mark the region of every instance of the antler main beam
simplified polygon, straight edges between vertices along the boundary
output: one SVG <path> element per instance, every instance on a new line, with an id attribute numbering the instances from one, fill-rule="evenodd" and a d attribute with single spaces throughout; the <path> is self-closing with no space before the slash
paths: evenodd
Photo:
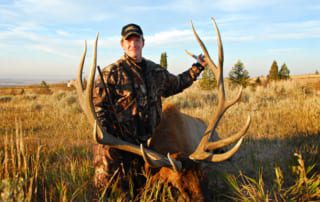
<path id="1" fill-rule="evenodd" d="M 236 153 L 240 146 L 245 134 L 249 127 L 251 120 L 249 116 L 245 125 L 239 132 L 232 136 L 225 139 L 220 140 L 216 142 L 210 142 L 211 137 L 216 129 L 223 115 L 229 107 L 233 105 L 240 99 L 242 91 L 241 87 L 238 94 L 233 100 L 226 101 L 225 89 L 224 85 L 223 74 L 223 64 L 224 58 L 222 42 L 220 32 L 214 19 L 215 18 L 211 18 L 213 23 L 217 37 L 218 51 L 218 65 L 216 65 L 210 56 L 204 44 L 197 33 L 191 21 L 192 29 L 196 39 L 200 46 L 204 54 L 204 59 L 208 66 L 212 71 L 217 79 L 218 89 L 218 101 L 219 99 L 217 110 L 210 121 L 206 130 L 198 146 L 194 152 L 188 157 L 195 160 L 205 160 L 213 162 L 220 162 L 225 160 L 229 158 Z M 232 149 L 227 152 L 223 154 L 214 154 L 210 152 L 216 149 L 221 148 L 236 142 L 238 141 L 236 145 Z M 192 53 L 186 52 L 193 57 L 195 56 Z"/>
<path id="2" fill-rule="evenodd" d="M 182 166 L 180 162 L 176 160 L 172 159 L 169 160 L 168 158 L 158 153 L 148 149 L 144 149 L 142 145 L 140 146 L 122 140 L 110 134 L 103 128 L 98 120 L 93 103 L 93 92 L 97 60 L 97 46 L 99 34 L 97 34 L 94 44 L 93 54 L 92 61 L 90 69 L 89 77 L 86 86 L 82 79 L 82 75 L 87 49 L 87 45 L 85 40 L 84 50 L 80 62 L 78 69 L 77 79 L 71 83 L 76 89 L 78 96 L 79 101 L 82 108 L 85 114 L 88 119 L 90 124 L 94 126 L 94 137 L 96 141 L 100 144 L 106 145 L 109 147 L 133 153 L 142 157 L 145 159 L 146 163 L 150 165 L 150 167 L 169 167 L 180 170 Z"/>

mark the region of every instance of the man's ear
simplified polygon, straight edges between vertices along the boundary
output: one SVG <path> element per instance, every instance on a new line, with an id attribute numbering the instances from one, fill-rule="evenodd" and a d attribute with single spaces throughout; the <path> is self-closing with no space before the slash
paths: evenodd
<path id="1" fill-rule="evenodd" d="M 121 39 L 120 42 L 121 47 L 123 48 L 123 39 Z"/>

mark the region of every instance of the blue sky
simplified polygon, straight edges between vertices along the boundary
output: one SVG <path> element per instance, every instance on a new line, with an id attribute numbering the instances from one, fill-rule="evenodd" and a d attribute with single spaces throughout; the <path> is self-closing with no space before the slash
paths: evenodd
<path id="1" fill-rule="evenodd" d="M 205 43 L 213 59 L 217 60 L 216 36 L 211 21 L 211 16 L 215 18 L 221 32 L 225 56 L 224 71 L 226 76 L 238 59 L 242 61 L 252 77 L 268 74 L 272 61 L 277 60 L 279 67 L 285 62 L 292 74 L 300 74 L 313 73 L 320 70 L 320 0 L 217 0 L 213 1 L 205 0 L 161 0 L 157 1 L 145 0 L 139 1 L 125 0 L 93 0 L 89 1 L 79 0 L 0 0 L 0 77 L 37 77 L 74 78 L 83 48 L 84 40 L 88 41 L 87 67 L 89 67 L 91 57 L 92 43 L 98 31 L 100 35 L 98 49 L 98 64 L 103 67 L 113 62 L 123 54 L 120 44 L 120 34 L 122 26 L 133 22 L 142 26 L 145 36 L 146 42 L 143 53 L 144 57 L 159 62 L 161 52 L 167 51 L 169 70 L 176 75 L 189 67 L 194 61 L 185 54 L 185 49 L 195 53 L 200 53 L 201 51 L 191 31 L 190 21 L 192 20 L 200 36 Z"/>

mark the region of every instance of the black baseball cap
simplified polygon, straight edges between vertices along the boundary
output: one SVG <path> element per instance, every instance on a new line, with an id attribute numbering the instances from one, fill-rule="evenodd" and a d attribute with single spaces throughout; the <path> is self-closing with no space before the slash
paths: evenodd
<path id="1" fill-rule="evenodd" d="M 121 34 L 124 39 L 126 39 L 130 36 L 132 35 L 136 35 L 142 37 L 143 37 L 143 32 L 140 26 L 136 24 L 130 23 L 132 24 L 129 24 L 125 25 L 122 29 Z"/>

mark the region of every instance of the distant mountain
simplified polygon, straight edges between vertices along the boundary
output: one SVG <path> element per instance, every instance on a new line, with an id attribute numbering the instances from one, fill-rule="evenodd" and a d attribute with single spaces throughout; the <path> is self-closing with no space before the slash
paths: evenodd
<path id="1" fill-rule="evenodd" d="M 49 84 L 50 83 L 59 83 L 64 82 L 66 83 L 67 81 L 72 79 L 72 77 L 70 76 L 33 76 L 25 76 L 25 77 L 21 75 L 5 76 L 1 76 L 0 74 L 0 86 L 18 86 L 25 85 L 38 84 L 44 81 Z"/>

